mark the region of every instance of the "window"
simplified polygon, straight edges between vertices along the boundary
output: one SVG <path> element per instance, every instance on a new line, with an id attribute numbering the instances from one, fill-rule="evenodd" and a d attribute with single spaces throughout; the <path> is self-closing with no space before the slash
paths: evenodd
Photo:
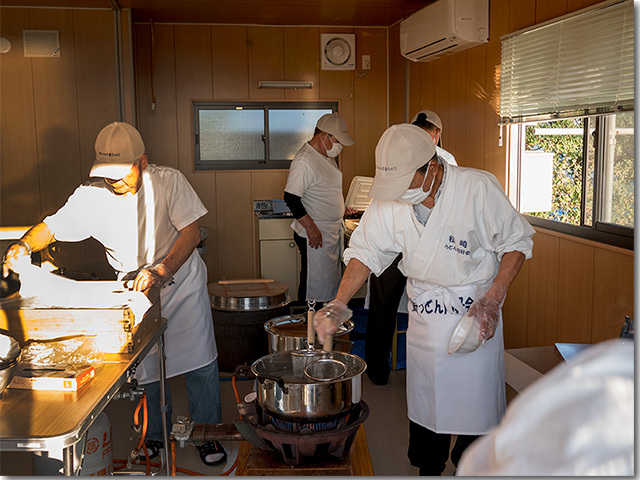
<path id="1" fill-rule="evenodd" d="M 317 121 L 323 114 L 337 112 L 337 102 L 241 102 L 237 103 L 225 102 L 193 102 L 194 113 L 195 151 L 195 170 L 228 169 L 277 169 L 288 168 L 292 159 L 301 146 L 312 137 Z"/>
<path id="2" fill-rule="evenodd" d="M 630 248 L 633 243 L 634 207 L 634 122 L 633 112 L 511 125 L 510 172 L 510 198 L 520 212 L 529 216 L 532 224 L 600 241 Z"/>
<path id="3" fill-rule="evenodd" d="M 516 208 L 528 215 L 532 224 L 627 248 L 633 248 L 634 202 L 634 43 L 634 13 L 632 0 L 606 0 L 579 11 L 502 37 L 500 89 L 500 124 L 509 126 L 509 195 Z"/>

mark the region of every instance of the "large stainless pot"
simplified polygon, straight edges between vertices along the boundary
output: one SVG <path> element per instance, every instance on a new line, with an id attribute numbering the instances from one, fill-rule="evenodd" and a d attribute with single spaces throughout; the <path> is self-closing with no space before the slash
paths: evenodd
<path id="1" fill-rule="evenodd" d="M 289 315 L 277 317 L 265 322 L 264 328 L 268 335 L 269 341 L 269 353 L 306 349 L 308 345 L 307 338 L 307 316 L 303 314 Z M 337 338 L 350 332 L 354 327 L 354 322 L 350 320 L 346 320 L 338 329 L 334 335 L 334 349 L 339 351 L 350 352 L 353 343 L 351 342 Z M 322 348 L 317 339 L 313 346 L 318 349 Z"/>
<path id="2" fill-rule="evenodd" d="M 270 414 L 290 420 L 315 419 L 339 416 L 346 413 L 356 404 L 360 402 L 362 394 L 361 377 L 366 368 L 365 362 L 358 356 L 341 352 L 324 352 L 322 356 L 344 363 L 346 371 L 340 378 L 328 381 L 317 381 L 310 378 L 293 365 L 297 358 L 290 351 L 269 354 L 253 363 L 251 369 L 258 379 L 258 403 Z"/>

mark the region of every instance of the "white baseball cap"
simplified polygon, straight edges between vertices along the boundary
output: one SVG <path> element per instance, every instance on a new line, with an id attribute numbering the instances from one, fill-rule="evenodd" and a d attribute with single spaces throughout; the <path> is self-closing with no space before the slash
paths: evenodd
<path id="1" fill-rule="evenodd" d="M 346 121 L 337 113 L 323 115 L 317 122 L 316 127 L 320 130 L 334 136 L 343 146 L 350 146 L 355 144 L 354 140 L 348 135 Z"/>
<path id="2" fill-rule="evenodd" d="M 442 130 L 442 123 L 440 118 L 435 112 L 428 110 L 421 110 L 414 116 L 411 122 L 413 124 L 418 118 L 421 114 L 425 114 L 426 120 L 434 125 L 439 129 Z"/>
<path id="3" fill-rule="evenodd" d="M 145 148 L 144 143 L 140 134 L 136 128 L 129 124 L 124 122 L 114 122 L 102 128 L 97 137 L 95 143 L 95 150 L 96 158 L 90 172 L 90 176 L 95 177 L 104 177 L 112 179 L 120 179 L 128 175 L 134 162 L 140 158 L 145 152 Z"/>
<path id="4" fill-rule="evenodd" d="M 369 194 L 371 198 L 383 200 L 396 200 L 402 196 L 409 187 L 416 171 L 434 157 L 436 150 L 431 136 L 420 127 L 409 124 L 398 124 L 390 127 L 383 133 L 375 149 L 376 173 Z"/>

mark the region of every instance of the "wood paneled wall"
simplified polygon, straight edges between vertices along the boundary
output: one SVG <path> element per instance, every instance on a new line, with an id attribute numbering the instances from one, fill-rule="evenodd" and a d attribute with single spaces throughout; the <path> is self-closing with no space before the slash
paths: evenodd
<path id="1" fill-rule="evenodd" d="M 35 224 L 61 207 L 76 187 L 86 179 L 94 158 L 94 143 L 97 132 L 106 124 L 117 119 L 118 105 L 115 60 L 113 13 L 107 9 L 88 10 L 23 8 L 0 8 L 0 31 L 12 44 L 10 51 L 0 55 L 0 145 L 0 224 L 4 226 Z M 77 245 L 67 244 L 58 248 L 57 256 L 65 268 L 106 275 L 113 272 L 106 263 L 103 249 L 93 240 Z M 59 30 L 60 56 L 52 58 L 26 58 L 23 53 L 22 30 Z"/>
<path id="2" fill-rule="evenodd" d="M 632 251 L 603 245 L 547 230 L 537 228 L 534 238 L 533 258 L 527 261 L 510 289 L 503 311 L 505 322 L 505 343 L 508 348 L 550 345 L 557 342 L 574 343 L 595 343 L 619 336 L 626 314 L 634 319 L 634 255 Z"/>
<path id="3" fill-rule="evenodd" d="M 461 165 L 487 169 L 505 186 L 508 179 L 506 149 L 500 145 L 497 110 L 501 35 L 598 3 L 592 0 L 491 0 L 489 43 L 433 62 L 413 64 L 399 56 L 399 28 L 337 28 L 154 24 L 152 49 L 150 24 L 138 24 L 129 32 L 124 10 L 125 119 L 133 122 L 134 106 L 151 162 L 177 167 L 185 174 L 210 211 L 201 221 L 210 232 L 206 256 L 210 281 L 226 278 L 255 277 L 259 274 L 255 218 L 252 206 L 253 199 L 281 198 L 288 171 L 193 171 L 191 101 L 195 99 L 233 100 L 300 99 L 337 101 L 357 144 L 341 154 L 345 193 L 354 175 L 374 175 L 374 148 L 386 125 L 408 120 L 422 107 L 438 111 L 444 123 L 443 141 Z M 94 137 L 103 125 L 116 120 L 118 107 L 112 11 L 107 10 L 0 8 L 0 29 L 14 47 L 0 58 L 0 226 L 34 224 L 61 206 L 75 187 L 86 178 L 93 156 Z M 547 345 L 554 342 L 595 342 L 618 335 L 625 314 L 633 315 L 633 253 L 538 229 L 533 258 L 526 262 L 505 303 L 505 336 L 507 347 Z M 358 70 L 345 72 L 321 71 L 318 40 L 323 32 L 356 33 Z M 22 53 L 22 29 L 60 30 L 61 58 L 25 58 Z M 72 254 L 66 267 L 102 274 L 96 258 L 101 247 L 88 243 Z M 313 80 L 312 90 L 257 90 L 259 80 Z M 131 91 L 128 43 L 132 38 L 136 91 Z M 365 74 L 360 68 L 361 55 L 371 55 L 371 70 Z"/>
<path id="4" fill-rule="evenodd" d="M 259 171 L 194 171 L 193 160 L 191 101 L 196 100 L 327 100 L 339 102 L 339 110 L 356 142 L 355 146 L 345 148 L 340 158 L 345 194 L 354 175 L 374 175 L 374 151 L 378 138 L 387 126 L 387 28 L 336 28 L 202 25 L 136 24 L 134 30 L 139 127 L 144 139 L 151 162 L 175 166 L 185 174 L 209 210 L 200 223 L 210 231 L 205 258 L 210 280 L 257 277 L 259 273 L 256 224 L 253 206 L 253 199 L 282 198 L 288 170 Z M 359 68 L 355 71 L 326 71 L 320 69 L 320 33 L 355 33 Z M 315 88 L 309 90 L 257 89 L 257 80 L 311 80 Z M 366 73 L 359 69 L 361 55 L 370 55 L 372 68 Z M 156 101 L 152 108 L 152 88 Z"/>
<path id="5" fill-rule="evenodd" d="M 199 25 L 138 24 L 129 32 L 126 9 L 122 26 L 124 41 L 123 55 L 125 120 L 135 123 L 142 133 L 151 162 L 178 167 L 189 179 L 210 212 L 200 222 L 210 231 L 205 258 L 211 282 L 223 278 L 246 278 L 260 275 L 253 199 L 282 198 L 288 170 L 194 172 L 191 100 L 336 100 L 357 145 L 345 149 L 340 158 L 345 194 L 354 175 L 374 175 L 374 146 L 387 125 L 387 28 L 342 28 Z M 0 225 L 33 225 L 60 207 L 78 184 L 85 180 L 94 157 L 93 146 L 97 132 L 108 123 L 118 119 L 116 53 L 114 43 L 114 16 L 111 10 L 15 8 L 0 8 L 1 33 L 14 45 L 10 52 L 0 56 L 1 126 Z M 320 33 L 355 33 L 359 68 L 362 55 L 371 55 L 371 71 L 324 71 L 320 69 Z M 108 275 L 101 247 L 89 241 L 81 245 L 69 244 L 58 246 L 66 269 Z M 51 29 L 60 31 L 61 58 L 25 58 L 22 53 L 22 31 L 26 29 Z M 257 80 L 313 80 L 312 90 L 258 90 Z M 133 43 L 133 59 L 129 59 L 129 43 Z M 129 80 L 135 76 L 135 93 Z"/>
<path id="6" fill-rule="evenodd" d="M 533 258 L 527 261 L 511 288 L 504 308 L 505 330 L 505 343 L 508 348 L 549 345 L 555 342 L 593 343 L 618 336 L 626 314 L 634 317 L 633 252 L 584 241 L 538 228 L 534 240 Z M 436 111 L 443 120 L 442 146 L 453 154 L 460 165 L 484 169 L 493 173 L 506 189 L 508 176 L 506 128 L 503 145 L 499 145 L 498 106 L 500 63 L 500 36 L 596 4 L 599 0 L 490 0 L 490 41 L 486 44 L 427 63 L 409 63 L 409 86 L 407 92 L 409 99 L 409 120 L 418 110 L 426 108 Z M 400 85 L 404 74 L 399 68 L 390 71 L 390 85 Z M 390 50 L 390 64 L 396 62 L 399 52 Z"/>

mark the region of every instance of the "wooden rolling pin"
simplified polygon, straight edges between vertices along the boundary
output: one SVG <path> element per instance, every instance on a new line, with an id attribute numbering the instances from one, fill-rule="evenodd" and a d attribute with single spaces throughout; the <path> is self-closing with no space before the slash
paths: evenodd
<path id="1" fill-rule="evenodd" d="M 275 281 L 272 279 L 249 279 L 241 280 L 243 279 L 240 279 L 236 280 L 220 280 L 218 283 L 221 285 L 242 284 L 249 283 L 247 284 L 260 283 L 272 283 Z"/>

